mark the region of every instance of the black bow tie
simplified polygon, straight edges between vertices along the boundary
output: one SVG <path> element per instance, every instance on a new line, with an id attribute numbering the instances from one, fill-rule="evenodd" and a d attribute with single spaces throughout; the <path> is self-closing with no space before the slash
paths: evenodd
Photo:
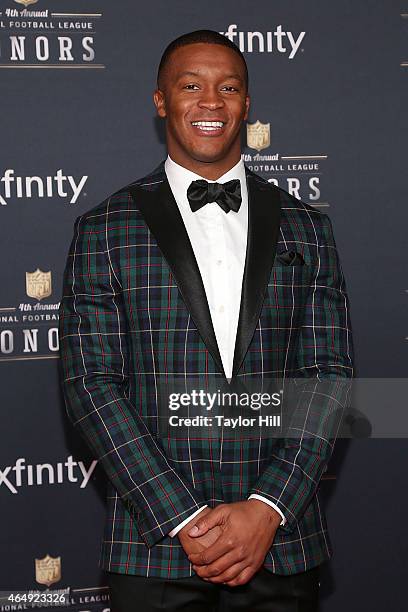
<path id="1" fill-rule="evenodd" d="M 231 210 L 238 212 L 242 201 L 241 194 L 241 185 L 239 179 L 234 179 L 222 184 L 216 182 L 211 184 L 205 180 L 196 180 L 191 183 L 187 191 L 187 195 L 190 205 L 192 211 L 195 212 L 208 203 L 213 202 L 217 202 L 220 207 L 227 213 Z"/>

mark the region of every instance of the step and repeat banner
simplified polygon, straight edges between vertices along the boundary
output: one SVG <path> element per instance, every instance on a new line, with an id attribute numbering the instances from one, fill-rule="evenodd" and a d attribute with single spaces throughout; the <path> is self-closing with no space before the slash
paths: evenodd
<path id="1" fill-rule="evenodd" d="M 152 99 L 158 62 L 167 43 L 184 32 L 205 28 L 217 30 L 238 44 L 248 62 L 252 108 L 242 137 L 244 161 L 251 169 L 331 217 L 350 296 L 358 377 L 406 379 L 408 350 L 407 203 L 406 119 L 408 74 L 408 3 L 385 0 L 342 0 L 338 2 L 292 0 L 207 2 L 203 7 L 190 0 L 112 3 L 104 0 L 0 0 L 0 237 L 1 241 L 0 334 L 1 443 L 0 448 L 0 611 L 28 609 L 33 602 L 9 598 L 10 591 L 30 591 L 37 596 L 37 605 L 44 605 L 47 593 L 63 609 L 108 611 L 109 593 L 98 565 L 105 512 L 105 475 L 67 419 L 59 385 L 58 313 L 63 272 L 75 218 L 121 187 L 146 174 L 165 158 L 164 128 L 155 111 Z M 396 612 L 407 609 L 404 599 L 408 533 L 406 522 L 408 443 L 396 430 L 394 439 L 339 440 L 325 480 L 321 484 L 335 554 L 321 574 L 322 611 L 339 612 L 345 609 Z"/>

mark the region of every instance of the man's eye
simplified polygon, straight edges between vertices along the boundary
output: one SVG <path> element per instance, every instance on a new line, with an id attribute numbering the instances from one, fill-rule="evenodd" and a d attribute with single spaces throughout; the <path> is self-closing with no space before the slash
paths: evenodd
<path id="1" fill-rule="evenodd" d="M 237 89 L 235 87 L 231 86 L 224 86 L 223 88 L 224 90 L 233 91 L 237 91 Z"/>
<path id="2" fill-rule="evenodd" d="M 197 88 L 199 87 L 195 84 L 188 84 L 183 87 L 186 89 L 192 89 Z"/>

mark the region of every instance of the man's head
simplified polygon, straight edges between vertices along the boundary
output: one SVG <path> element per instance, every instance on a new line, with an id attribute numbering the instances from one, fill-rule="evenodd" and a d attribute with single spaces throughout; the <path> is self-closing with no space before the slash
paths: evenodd
<path id="1" fill-rule="evenodd" d="M 178 163 L 209 178 L 217 178 L 235 164 L 241 156 L 240 137 L 240 129 L 243 121 L 247 118 L 249 106 L 248 83 L 248 74 L 245 60 L 239 49 L 229 40 L 219 33 L 208 30 L 200 30 L 182 36 L 170 43 L 164 52 L 158 69 L 157 88 L 154 94 L 154 100 L 159 116 L 166 119 L 167 146 L 170 156 Z"/>

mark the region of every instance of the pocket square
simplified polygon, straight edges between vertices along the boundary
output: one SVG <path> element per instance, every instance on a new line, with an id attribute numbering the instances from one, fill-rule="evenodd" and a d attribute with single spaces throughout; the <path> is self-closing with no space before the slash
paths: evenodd
<path id="1" fill-rule="evenodd" d="M 306 263 L 303 257 L 300 253 L 293 251 L 286 251 L 277 255 L 276 259 L 281 263 L 288 266 L 303 265 Z"/>

